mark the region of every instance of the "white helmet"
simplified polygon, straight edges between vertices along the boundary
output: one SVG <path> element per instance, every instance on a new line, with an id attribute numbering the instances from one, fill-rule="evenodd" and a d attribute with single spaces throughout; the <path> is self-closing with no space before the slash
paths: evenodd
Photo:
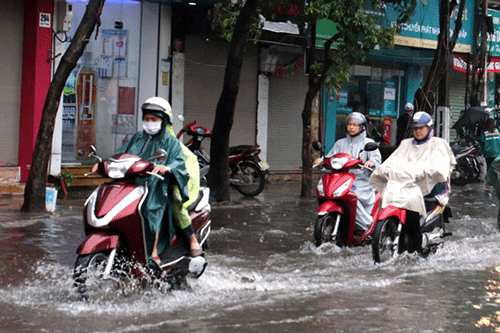
<path id="1" fill-rule="evenodd" d="M 407 111 L 413 111 L 414 109 L 414 107 L 412 103 L 408 102 L 409 103 L 406 103 L 404 108 L 406 112 Z"/>
<path id="2" fill-rule="evenodd" d="M 149 97 L 142 105 L 142 109 L 143 115 L 146 113 L 152 113 L 164 119 L 167 123 L 171 123 L 172 115 L 172 109 L 168 101 L 163 98 L 159 97 Z"/>

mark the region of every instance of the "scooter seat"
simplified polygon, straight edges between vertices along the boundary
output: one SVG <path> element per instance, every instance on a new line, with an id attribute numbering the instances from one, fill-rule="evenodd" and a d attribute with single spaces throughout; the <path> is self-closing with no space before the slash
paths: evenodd
<path id="1" fill-rule="evenodd" d="M 252 145 L 240 145 L 238 146 L 230 147 L 229 150 L 229 155 L 237 155 L 242 153 L 247 149 L 253 147 Z"/>
<path id="2" fill-rule="evenodd" d="M 203 196 L 203 191 L 201 190 L 199 190 L 198 196 L 196 200 L 187 208 L 188 212 L 194 211 L 196 207 L 201 200 Z"/>
<path id="3" fill-rule="evenodd" d="M 426 211 L 429 212 L 435 209 L 438 204 L 439 206 L 439 203 L 436 197 L 424 197 L 424 200 Z"/>

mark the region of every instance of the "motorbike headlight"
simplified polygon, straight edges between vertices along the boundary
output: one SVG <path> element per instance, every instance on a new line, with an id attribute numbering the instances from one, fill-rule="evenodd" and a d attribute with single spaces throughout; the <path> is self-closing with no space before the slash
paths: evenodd
<path id="1" fill-rule="evenodd" d="M 348 160 L 348 158 L 347 157 L 344 157 L 340 158 L 332 158 L 330 161 L 331 167 L 336 170 L 338 170 L 342 169 Z"/>
<path id="2" fill-rule="evenodd" d="M 351 180 L 348 180 L 341 185 L 333 192 L 332 197 L 340 197 L 345 191 L 349 189 L 351 182 Z"/>
<path id="3" fill-rule="evenodd" d="M 319 196 L 325 196 L 324 188 L 323 183 L 323 181 L 321 177 L 318 183 L 316 188 Z"/>
<path id="4" fill-rule="evenodd" d="M 124 178 L 126 173 L 131 166 L 138 160 L 136 159 L 132 159 L 120 160 L 114 161 L 110 159 L 108 162 L 107 169 L 107 174 L 109 178 L 116 179 Z"/>

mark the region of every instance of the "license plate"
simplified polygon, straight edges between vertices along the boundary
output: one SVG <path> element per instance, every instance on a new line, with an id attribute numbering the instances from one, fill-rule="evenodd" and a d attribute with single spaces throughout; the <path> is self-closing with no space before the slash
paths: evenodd
<path id="1" fill-rule="evenodd" d="M 259 165 L 262 169 L 262 170 L 266 170 L 269 169 L 269 166 L 267 162 L 265 161 L 261 161 L 260 160 Z"/>

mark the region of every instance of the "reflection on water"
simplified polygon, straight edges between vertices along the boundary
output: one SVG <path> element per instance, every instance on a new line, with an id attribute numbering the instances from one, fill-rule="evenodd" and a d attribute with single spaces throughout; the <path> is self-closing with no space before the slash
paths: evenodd
<path id="1" fill-rule="evenodd" d="M 486 293 L 486 297 L 484 299 L 484 304 L 478 305 L 474 305 L 473 307 L 478 310 L 493 308 L 498 308 L 500 304 L 500 267 L 494 267 L 491 271 L 492 278 L 488 280 L 485 286 Z M 492 311 L 494 310 L 494 314 L 488 316 L 484 316 L 479 319 L 475 325 L 477 328 L 484 327 L 490 327 L 494 329 L 494 332 L 500 332 L 500 310 L 495 309 L 491 309 Z"/>

